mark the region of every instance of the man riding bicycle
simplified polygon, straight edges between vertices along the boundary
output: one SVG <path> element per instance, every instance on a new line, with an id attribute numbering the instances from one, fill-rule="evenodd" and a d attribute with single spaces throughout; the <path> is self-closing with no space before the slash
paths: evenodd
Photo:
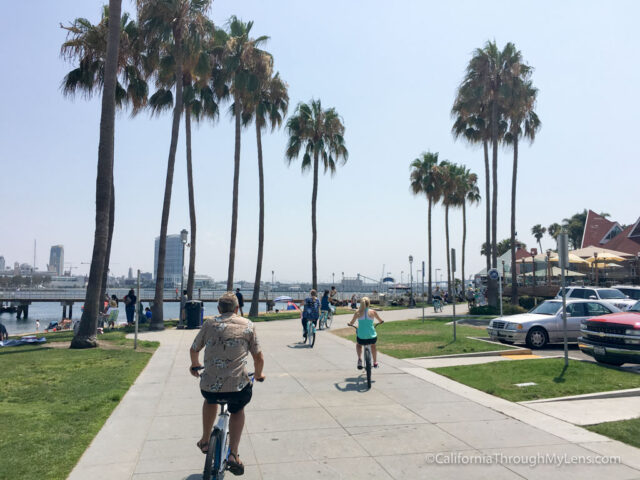
<path id="1" fill-rule="evenodd" d="M 303 331 L 303 337 L 305 342 L 307 338 L 307 323 L 310 319 L 313 323 L 314 327 L 317 327 L 319 316 L 320 304 L 317 298 L 317 293 L 315 289 L 310 290 L 310 296 L 305 299 L 303 314 L 301 319 Z"/>
<path id="2" fill-rule="evenodd" d="M 230 437 L 230 453 L 227 461 L 228 469 L 235 475 L 242 475 L 245 468 L 239 458 L 238 449 L 245 420 L 244 407 L 250 402 L 252 395 L 252 383 L 246 368 L 247 354 L 252 354 L 255 370 L 254 379 L 263 382 L 264 357 L 252 322 L 238 315 L 238 299 L 232 292 L 226 292 L 218 301 L 219 316 L 206 321 L 197 335 L 190 349 L 191 367 L 189 373 L 200 380 L 201 395 L 205 398 L 202 409 L 202 436 L 197 445 L 203 453 L 207 453 L 209 446 L 209 439 L 217 413 L 218 401 L 226 401 L 230 415 L 229 431 Z M 204 370 L 200 373 L 199 352 L 205 347 L 204 362 Z"/>

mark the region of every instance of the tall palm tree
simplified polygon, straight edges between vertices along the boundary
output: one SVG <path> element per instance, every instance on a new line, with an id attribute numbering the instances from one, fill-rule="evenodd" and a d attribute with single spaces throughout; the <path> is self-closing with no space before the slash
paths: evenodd
<path id="1" fill-rule="evenodd" d="M 523 62 L 521 53 L 513 48 L 510 53 L 511 57 L 508 58 L 509 67 L 504 70 L 503 93 L 505 116 L 508 121 L 509 126 L 504 138 L 505 143 L 513 145 L 512 191 L 511 196 L 511 265 L 515 265 L 516 260 L 515 245 L 516 223 L 516 198 L 518 163 L 518 151 L 519 141 L 522 135 L 533 143 L 537 131 L 540 127 L 540 122 L 534 110 L 537 95 L 537 91 L 530 80 L 532 68 Z M 511 300 L 514 305 L 518 305 L 517 280 L 516 268 L 512 268 L 512 291 Z"/>
<path id="2" fill-rule="evenodd" d="M 437 174 L 442 190 L 442 197 L 441 201 L 445 209 L 445 223 L 446 245 L 447 270 L 448 288 L 449 297 L 453 299 L 451 263 L 449 225 L 449 214 L 450 208 L 461 206 L 460 183 L 460 179 L 463 173 L 463 169 L 459 166 L 446 160 L 441 162 L 437 169 Z"/>
<path id="3" fill-rule="evenodd" d="M 249 36 L 253 25 L 252 20 L 246 23 L 233 15 L 229 20 L 227 25 L 229 30 L 223 50 L 222 56 L 225 72 L 230 82 L 230 93 L 233 98 L 232 110 L 235 121 L 234 172 L 232 202 L 232 216 L 227 284 L 227 290 L 233 290 L 238 211 L 240 160 L 241 136 L 243 105 L 247 97 L 258 89 L 260 75 L 266 76 L 270 75 L 271 62 L 264 62 L 268 55 L 258 48 L 270 38 L 265 35 L 254 39 Z"/>
<path id="4" fill-rule="evenodd" d="M 471 205 L 479 203 L 481 199 L 480 191 L 477 185 L 478 178 L 476 174 L 471 172 L 466 167 L 462 166 L 462 170 L 459 178 L 460 184 L 459 190 L 460 198 L 459 204 L 462 206 L 463 220 L 463 234 L 462 243 L 461 266 L 461 271 L 463 286 L 464 289 L 465 275 L 465 263 L 466 241 L 467 224 L 466 219 L 466 206 L 468 202 Z"/>
<path id="5" fill-rule="evenodd" d="M 283 119 L 287 113 L 289 101 L 287 84 L 280 77 L 278 72 L 273 77 L 261 80 L 261 86 L 245 104 L 245 115 L 243 121 L 248 122 L 252 117 L 255 123 L 258 158 L 259 190 L 259 223 L 258 250 L 256 270 L 252 300 L 249 316 L 257 316 L 259 309 L 259 300 L 264 244 L 264 176 L 262 142 L 262 131 L 269 123 L 272 131 L 281 126 Z"/>
<path id="6" fill-rule="evenodd" d="M 61 56 L 78 63 L 64 78 L 61 87 L 65 96 L 73 97 L 81 92 L 87 99 L 100 92 L 104 82 L 104 72 L 107 49 L 109 7 L 105 5 L 99 22 L 95 25 L 85 18 L 77 18 L 67 26 L 61 25 L 68 33 L 66 41 L 61 45 Z M 148 89 L 142 68 L 141 47 L 138 26 L 128 13 L 121 13 L 119 39 L 119 51 L 117 65 L 116 90 L 116 108 L 131 106 L 133 115 L 146 104 Z M 109 212 L 107 244 L 100 291 L 100 299 L 104 298 L 107 286 L 111 247 L 114 229 L 115 199 L 115 189 L 112 183 Z"/>
<path id="7" fill-rule="evenodd" d="M 541 244 L 541 240 L 544 235 L 547 231 L 546 227 L 544 227 L 540 224 L 537 224 L 532 227 L 531 232 L 534 237 L 535 237 L 540 249 L 540 252 L 543 252 Z"/>
<path id="8" fill-rule="evenodd" d="M 420 157 L 414 159 L 411 165 L 412 169 L 410 175 L 411 189 L 414 195 L 423 194 L 426 196 L 428 204 L 428 266 L 429 270 L 428 277 L 428 302 L 432 302 L 432 208 L 440 199 L 442 193 L 440 187 L 437 176 L 438 158 L 438 153 L 427 152 L 423 152 Z"/>
<path id="9" fill-rule="evenodd" d="M 151 65 L 157 73 L 161 60 L 172 57 L 175 64 L 175 72 L 183 72 L 183 40 L 187 31 L 206 23 L 205 15 L 212 0 L 137 0 L 139 23 L 147 48 L 147 55 L 151 60 Z M 167 229 L 170 207 L 175 161 L 181 116 L 183 108 L 183 75 L 175 75 L 175 99 L 174 103 L 171 136 L 160 230 L 157 271 L 154 301 L 152 307 L 152 320 L 149 327 L 152 330 L 164 330 L 163 304 L 164 292 L 164 275 Z"/>
<path id="10" fill-rule="evenodd" d="M 334 108 L 323 109 L 320 100 L 312 100 L 309 104 L 301 102 L 297 106 L 294 114 L 287 122 L 286 127 L 289 138 L 285 154 L 289 164 L 303 152 L 301 167 L 303 172 L 311 168 L 313 169 L 312 212 L 312 288 L 317 289 L 317 268 L 316 249 L 317 241 L 316 208 L 318 185 L 319 164 L 321 160 L 326 174 L 327 170 L 334 176 L 338 163 L 345 164 L 348 158 L 348 151 L 345 145 L 344 138 L 345 127 L 341 118 Z"/>
<path id="11" fill-rule="evenodd" d="M 186 289 L 188 298 L 193 298 L 193 289 L 194 285 L 197 235 L 197 226 L 193 177 L 191 133 L 191 122 L 192 118 L 197 122 L 204 118 L 215 120 L 219 115 L 218 97 L 208 84 L 212 70 L 212 66 L 210 62 L 214 28 L 212 23 L 206 17 L 201 21 L 188 24 L 183 40 L 182 67 L 183 93 L 183 100 L 185 119 L 185 137 L 190 226 L 190 254 Z M 157 90 L 149 99 L 149 106 L 153 114 L 159 114 L 174 107 L 172 90 L 176 82 L 175 60 L 171 52 L 167 52 L 167 56 L 163 57 L 158 63 L 157 72 L 157 82 L 160 86 Z"/>
<path id="12" fill-rule="evenodd" d="M 106 252 L 109 224 L 109 214 L 113 176 L 114 140 L 116 100 L 116 88 L 118 68 L 118 56 L 120 32 L 121 0 L 109 0 L 109 22 L 105 60 L 103 72 L 103 89 L 96 187 L 96 225 L 91 266 L 83 311 L 79 328 L 72 339 L 71 348 L 93 348 L 97 346 L 97 324 L 99 312 L 101 286 Z"/>

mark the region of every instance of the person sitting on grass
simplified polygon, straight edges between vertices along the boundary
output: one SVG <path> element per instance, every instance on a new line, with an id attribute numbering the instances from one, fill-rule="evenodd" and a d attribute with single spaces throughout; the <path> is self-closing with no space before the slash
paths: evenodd
<path id="1" fill-rule="evenodd" d="M 238 315 L 238 299 L 232 292 L 226 292 L 218 301 L 219 316 L 206 321 L 197 335 L 190 349 L 191 362 L 190 375 L 200 379 L 200 390 L 204 400 L 202 410 L 202 436 L 196 444 L 204 454 L 208 452 L 210 436 L 217 413 L 218 401 L 226 401 L 230 415 L 230 451 L 227 463 L 229 471 L 235 475 L 243 475 L 244 466 L 239 457 L 238 449 L 245 421 L 244 407 L 250 402 L 252 395 L 252 383 L 246 368 L 248 354 L 252 354 L 255 370 L 254 379 L 261 382 L 266 378 L 263 374 L 264 358 L 255 330 L 253 322 Z M 202 365 L 199 361 L 199 352 L 205 347 L 204 360 L 204 369 L 200 372 Z"/>
<path id="2" fill-rule="evenodd" d="M 357 368 L 362 370 L 362 345 L 371 345 L 374 364 L 374 368 L 378 368 L 376 343 L 377 341 L 377 334 L 373 324 L 376 319 L 378 325 L 384 323 L 376 311 L 369 309 L 371 300 L 367 297 L 362 297 L 357 311 L 348 325 L 353 327 L 355 322 L 358 321 L 357 332 L 357 339 L 356 350 L 358 359 L 357 362 Z"/>

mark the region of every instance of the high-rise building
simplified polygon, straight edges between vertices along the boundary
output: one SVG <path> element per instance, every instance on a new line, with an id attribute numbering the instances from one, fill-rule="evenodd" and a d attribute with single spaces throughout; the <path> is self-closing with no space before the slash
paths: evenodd
<path id="1" fill-rule="evenodd" d="M 5 260 L 3 256 L 0 256 L 0 273 L 5 271 Z"/>
<path id="2" fill-rule="evenodd" d="M 128 280 L 132 280 L 133 278 L 133 272 L 132 267 L 129 267 L 128 274 Z"/>
<path id="3" fill-rule="evenodd" d="M 50 254 L 49 267 L 49 271 L 54 271 L 60 276 L 64 274 L 64 249 L 63 245 L 55 245 L 51 247 Z"/>
<path id="4" fill-rule="evenodd" d="M 176 234 L 172 235 L 167 235 L 164 276 L 164 282 L 165 286 L 179 286 L 180 284 L 183 273 L 182 264 L 182 254 L 183 246 L 180 234 Z M 154 278 L 157 282 L 157 276 L 158 254 L 160 237 L 156 237 L 155 241 L 154 262 Z"/>

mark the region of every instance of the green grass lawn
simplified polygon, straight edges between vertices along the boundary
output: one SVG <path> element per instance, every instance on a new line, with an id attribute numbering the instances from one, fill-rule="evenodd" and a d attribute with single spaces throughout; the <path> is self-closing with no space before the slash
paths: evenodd
<path id="1" fill-rule="evenodd" d="M 407 358 L 502 350 L 509 350 L 511 347 L 489 343 L 468 338 L 469 336 L 481 337 L 486 335 L 485 329 L 459 325 L 457 327 L 457 340 L 453 342 L 453 326 L 444 324 L 451 321 L 452 317 L 438 317 L 437 319 L 421 320 L 414 320 L 387 322 L 377 328 L 378 340 L 377 344 L 379 351 L 397 358 Z M 355 330 L 350 328 L 332 331 L 343 337 L 355 342 Z"/>
<path id="2" fill-rule="evenodd" d="M 640 418 L 636 418 L 634 419 L 603 423 L 585 427 L 592 431 L 620 441 L 636 447 L 640 449 Z"/>
<path id="3" fill-rule="evenodd" d="M 564 371 L 564 359 L 560 358 L 521 360 L 497 362 L 475 365 L 434 368 L 433 371 L 464 384 L 510 401 L 514 402 L 575 395 L 640 387 L 640 375 L 611 368 L 594 363 L 570 360 L 568 369 Z M 516 387 L 516 383 L 536 382 L 536 386 Z"/>
<path id="4" fill-rule="evenodd" d="M 41 478 L 46 479 L 65 479 L 82 454 L 148 361 L 157 342 L 144 342 L 137 351 L 132 350 L 133 341 L 124 339 L 124 332 L 114 332 L 100 336 L 101 348 L 82 350 L 72 350 L 59 343 L 71 340 L 72 332 L 47 334 L 49 345 L 11 347 L 0 350 L 0 419 L 1 425 L 0 446 L 0 478 L 13 480 Z"/>

